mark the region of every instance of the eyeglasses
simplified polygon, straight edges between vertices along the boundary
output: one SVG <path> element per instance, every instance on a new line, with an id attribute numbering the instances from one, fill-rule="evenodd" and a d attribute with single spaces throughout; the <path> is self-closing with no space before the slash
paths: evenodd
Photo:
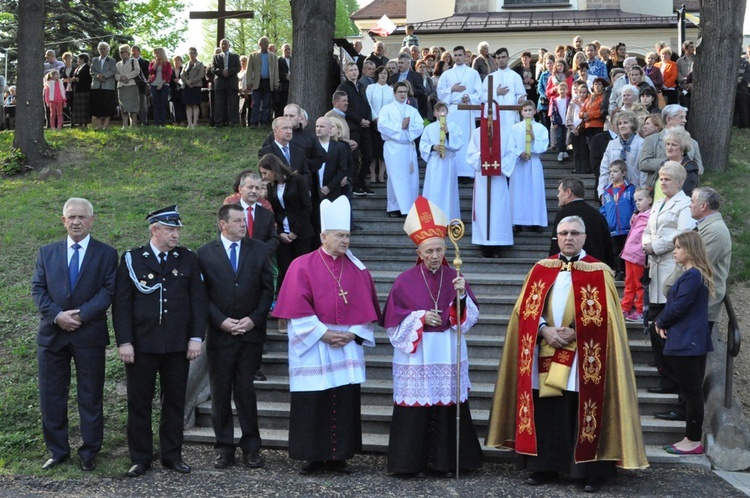
<path id="1" fill-rule="evenodd" d="M 556 232 L 559 237 L 566 237 L 570 235 L 570 236 L 577 237 L 581 235 L 585 234 L 585 232 L 575 231 L 564 231 L 560 232 Z"/>

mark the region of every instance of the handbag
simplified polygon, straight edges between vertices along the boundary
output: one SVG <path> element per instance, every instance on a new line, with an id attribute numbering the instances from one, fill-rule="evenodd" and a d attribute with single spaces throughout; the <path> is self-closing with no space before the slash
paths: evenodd
<path id="1" fill-rule="evenodd" d="M 139 71 L 138 76 L 134 78 L 136 84 L 139 91 L 143 93 L 146 89 L 148 85 L 147 81 L 144 78 L 139 66 Z M 134 65 L 135 63 L 134 59 L 131 58 L 131 69 L 133 70 L 135 69 Z"/>

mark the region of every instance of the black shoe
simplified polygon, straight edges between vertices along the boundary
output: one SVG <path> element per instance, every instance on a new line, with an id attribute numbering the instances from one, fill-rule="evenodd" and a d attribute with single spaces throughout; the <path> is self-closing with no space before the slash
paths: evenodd
<path id="1" fill-rule="evenodd" d="M 583 491 L 589 493 L 594 493 L 598 492 L 601 488 L 602 483 L 601 479 L 595 477 L 585 478 Z"/>
<path id="2" fill-rule="evenodd" d="M 299 474 L 304 475 L 308 475 L 319 474 L 325 471 L 326 467 L 323 461 L 311 461 L 301 467 Z"/>
<path id="3" fill-rule="evenodd" d="M 80 462 L 80 466 L 81 470 L 86 471 L 88 472 L 93 471 L 96 469 L 96 464 L 95 459 L 91 458 L 93 459 L 82 459 Z"/>
<path id="4" fill-rule="evenodd" d="M 375 192 L 369 189 L 366 189 L 366 188 L 362 190 L 364 191 L 366 195 L 370 196 L 375 195 Z"/>
<path id="5" fill-rule="evenodd" d="M 685 421 L 686 417 L 684 413 L 677 412 L 673 410 L 666 412 L 658 412 L 654 413 L 654 417 L 661 420 L 676 421 Z"/>
<path id="6" fill-rule="evenodd" d="M 266 374 L 265 376 L 261 370 L 257 370 L 255 373 L 254 380 L 257 381 L 266 381 L 267 379 Z"/>
<path id="7" fill-rule="evenodd" d="M 126 473 L 126 476 L 129 477 L 134 478 L 142 476 L 146 473 L 146 471 L 150 469 L 150 464 L 145 464 L 139 463 L 137 464 L 133 464 L 130 468 Z"/>
<path id="8" fill-rule="evenodd" d="M 191 467 L 182 460 L 178 459 L 173 461 L 163 461 L 162 464 L 165 468 L 168 468 L 175 471 L 183 474 L 187 474 L 191 473 Z"/>
<path id="9" fill-rule="evenodd" d="M 242 460 L 243 464 L 250 468 L 259 468 L 263 467 L 263 462 L 259 454 L 259 450 L 255 450 L 248 453 L 243 453 Z"/>
<path id="10" fill-rule="evenodd" d="M 390 218 L 397 218 L 401 217 L 401 213 L 398 211 L 391 211 L 387 213 Z"/>
<path id="11" fill-rule="evenodd" d="M 531 226 L 530 229 L 530 231 L 536 233 L 540 233 L 543 231 L 543 227 L 541 226 Z"/>
<path id="12" fill-rule="evenodd" d="M 513 230 L 513 234 L 517 234 L 521 232 L 522 231 L 522 227 L 519 225 L 513 225 L 512 230 Z"/>
<path id="13" fill-rule="evenodd" d="M 325 465 L 327 469 L 333 472 L 349 475 L 353 472 L 351 468 L 348 465 L 346 461 L 333 460 L 329 461 L 325 461 Z"/>
<path id="14" fill-rule="evenodd" d="M 219 469 L 226 469 L 234 463 L 234 455 L 229 453 L 219 452 L 216 456 L 214 466 L 214 468 Z"/>
<path id="15" fill-rule="evenodd" d="M 353 195 L 358 196 L 363 196 L 367 195 L 367 193 L 365 189 L 363 188 L 358 188 L 353 191 Z"/>
<path id="16" fill-rule="evenodd" d="M 654 387 L 646 389 L 648 393 L 661 394 L 671 394 L 679 392 L 677 391 L 679 390 L 675 387 L 671 387 L 659 386 L 658 387 Z"/>
<path id="17" fill-rule="evenodd" d="M 545 484 L 551 481 L 557 475 L 553 472 L 534 472 L 527 478 L 526 483 L 532 486 L 537 486 Z"/>
<path id="18" fill-rule="evenodd" d="M 625 279 L 625 273 L 621 271 L 617 271 L 614 278 L 615 281 L 624 281 Z"/>
<path id="19" fill-rule="evenodd" d="M 349 231 L 362 231 L 364 227 L 354 224 L 351 225 L 351 230 Z"/>
<path id="20" fill-rule="evenodd" d="M 496 257 L 495 254 L 494 248 L 490 247 L 482 246 L 480 246 L 480 251 L 481 257 L 486 258 L 492 258 Z"/>
<path id="21" fill-rule="evenodd" d="M 46 461 L 42 466 L 43 471 L 44 470 L 49 470 L 53 469 L 63 463 L 69 459 L 69 456 L 63 456 L 65 457 L 55 458 L 51 458 Z"/>

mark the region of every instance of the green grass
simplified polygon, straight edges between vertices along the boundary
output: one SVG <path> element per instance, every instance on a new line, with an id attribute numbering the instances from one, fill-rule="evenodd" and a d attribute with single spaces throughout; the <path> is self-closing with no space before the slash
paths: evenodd
<path id="1" fill-rule="evenodd" d="M 181 243 L 195 249 L 216 235 L 215 212 L 230 191 L 235 176 L 239 170 L 257 165 L 257 151 L 269 130 L 213 129 L 192 130 L 148 127 L 133 131 L 109 130 L 105 132 L 85 131 L 78 128 L 47 132 L 46 138 L 57 150 L 57 159 L 49 167 L 61 170 L 63 176 L 42 181 L 34 174 L 0 179 L 0 211 L 3 219 L 0 237 L 0 376 L 0 473 L 38 474 L 47 454 L 42 438 L 37 384 L 36 335 L 38 319 L 30 294 L 30 281 L 38 248 L 65 235 L 60 219 L 62 204 L 71 196 L 88 198 L 96 208 L 92 235 L 122 251 L 147 242 L 149 231 L 144 219 L 148 211 L 177 203 L 184 221 Z M 107 356 L 107 378 L 105 386 L 105 441 L 95 476 L 118 476 L 129 464 L 125 437 L 126 401 L 124 386 L 124 369 L 116 353 L 116 347 L 110 346 Z M 72 451 L 79 443 L 74 374 L 69 407 Z M 81 477 L 77 464 L 64 466 L 54 474 L 54 478 Z M 0 150 L 11 150 L 13 134 L 0 132 Z"/>
<path id="2" fill-rule="evenodd" d="M 229 192 L 236 172 L 257 163 L 257 150 L 268 131 L 155 128 L 150 127 L 128 132 L 115 129 L 105 132 L 85 131 L 78 129 L 47 132 L 47 140 L 57 149 L 57 161 L 50 166 L 63 172 L 60 179 L 39 180 L 36 174 L 0 179 L 0 212 L 3 218 L 0 239 L 0 377 L 0 473 L 41 474 L 40 466 L 47 456 L 42 437 L 38 402 L 36 348 L 35 337 L 38 320 L 30 295 L 30 281 L 38 247 L 65 236 L 60 220 L 62 205 L 71 196 L 87 197 L 95 206 L 94 236 L 122 251 L 147 242 L 148 231 L 144 219 L 147 212 L 174 203 L 178 204 L 185 223 L 181 243 L 195 249 L 216 235 L 215 211 Z M 735 130 L 729 171 L 721 174 L 706 173 L 702 181 L 720 191 L 724 198 L 723 213 L 732 231 L 734 249 L 731 278 L 733 282 L 750 281 L 750 197 L 746 189 L 750 182 L 750 130 Z M 105 441 L 95 476 L 119 476 L 129 464 L 125 438 L 126 404 L 123 367 L 117 356 L 115 346 L 108 348 L 107 377 L 105 388 Z M 71 390 L 69 415 L 73 449 L 80 443 L 76 440 L 78 419 L 74 384 Z M 54 478 L 82 478 L 76 465 L 67 465 L 54 473 Z M 11 150 L 13 135 L 4 131 L 0 136 L 0 150 Z"/>

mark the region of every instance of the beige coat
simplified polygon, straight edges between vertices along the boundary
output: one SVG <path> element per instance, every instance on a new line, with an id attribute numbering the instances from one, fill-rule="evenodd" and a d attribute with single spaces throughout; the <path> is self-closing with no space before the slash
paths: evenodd
<path id="1" fill-rule="evenodd" d="M 247 84 L 251 91 L 257 90 L 259 87 L 261 76 L 261 55 L 259 50 L 249 56 L 246 77 Z M 279 87 L 278 59 L 276 55 L 269 51 L 268 56 L 270 86 L 272 91 L 277 91 Z"/>
<path id="2" fill-rule="evenodd" d="M 691 199 L 681 190 L 670 199 L 663 198 L 655 203 L 643 234 L 642 241 L 643 246 L 650 243 L 655 254 L 649 256 L 649 273 L 651 280 L 649 288 L 649 303 L 666 304 L 666 296 L 663 292 L 664 284 L 675 269 L 675 264 L 672 252 L 674 248 L 674 238 L 679 234 L 693 229 L 696 223 L 691 216 L 690 207 Z"/>

